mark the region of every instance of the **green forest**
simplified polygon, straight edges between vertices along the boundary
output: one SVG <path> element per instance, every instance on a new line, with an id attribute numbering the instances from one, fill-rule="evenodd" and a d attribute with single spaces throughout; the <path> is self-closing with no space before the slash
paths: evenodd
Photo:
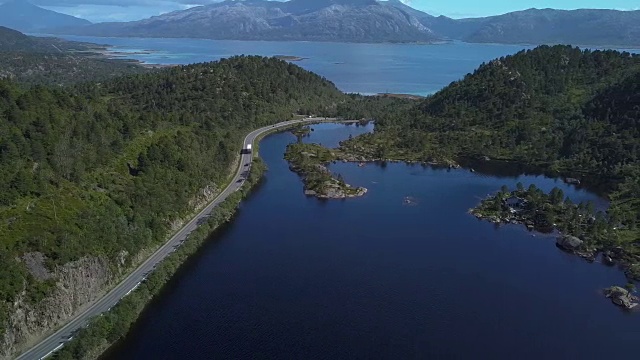
<path id="1" fill-rule="evenodd" d="M 45 257 L 45 266 L 50 269 L 88 255 L 105 257 L 115 265 L 123 253 L 128 254 L 124 266 L 129 266 L 132 258 L 142 250 L 156 247 L 167 237 L 171 222 L 193 211 L 194 196 L 202 188 L 219 189 L 225 186 L 245 134 L 258 127 L 288 119 L 301 110 L 320 112 L 340 101 L 344 97 L 331 82 L 282 60 L 251 56 L 241 56 L 210 63 L 174 67 L 147 74 L 132 75 L 101 82 L 85 82 L 72 87 L 25 86 L 7 79 L 0 81 L 0 263 L 0 333 L 6 322 L 6 307 L 25 287 L 30 301 L 38 303 L 55 285 L 52 280 L 37 280 L 21 260 L 26 253 L 41 252 Z"/>
<path id="2" fill-rule="evenodd" d="M 607 220 L 618 230 L 610 233 L 608 240 L 591 246 L 623 246 L 636 263 L 640 265 L 640 56 L 611 50 L 603 51 L 582 50 L 569 46 L 541 46 L 483 64 L 475 71 L 419 103 L 392 99 L 376 99 L 352 96 L 349 103 L 338 108 L 339 115 L 360 118 L 375 118 L 376 132 L 355 138 L 342 143 L 343 150 L 370 157 L 443 163 L 452 163 L 464 158 L 494 160 L 532 165 L 545 172 L 558 176 L 573 177 L 603 187 L 612 201 Z"/>
<path id="3" fill-rule="evenodd" d="M 330 81 L 279 59 L 253 56 L 240 56 L 213 62 L 150 71 L 129 63 L 89 57 L 90 45 L 52 39 L 38 40 L 0 27 L 0 103 L 0 335 L 6 329 L 9 304 L 24 292 L 29 302 L 38 303 L 56 287 L 55 280 L 37 275 L 27 265 L 25 254 L 41 253 L 47 270 L 87 256 L 106 257 L 116 273 L 133 265 L 135 256 L 162 243 L 171 230 L 172 222 L 193 212 L 200 189 L 218 190 L 226 185 L 246 132 L 290 118 L 297 113 L 375 120 L 377 131 L 345 141 L 337 151 L 366 158 L 407 160 L 453 164 L 464 158 L 523 163 L 558 176 L 572 177 L 603 186 L 612 202 L 607 214 L 598 215 L 598 230 L 589 246 L 592 250 L 623 249 L 633 276 L 640 275 L 640 56 L 622 52 L 581 50 L 570 46 L 543 46 L 482 64 L 476 71 L 424 100 L 342 94 Z M 63 352 L 63 358 L 73 358 L 96 346 L 92 340 L 111 341 L 123 335 L 148 299 L 154 295 L 195 245 L 166 263 L 142 290 L 106 316 L 86 335 Z M 556 193 L 544 196 L 534 189 L 528 193 L 516 189 L 531 203 L 582 210 Z M 228 220 L 242 194 L 235 195 L 197 236 L 203 242 L 207 231 Z M 553 210 L 544 220 L 556 220 L 564 213 Z"/>

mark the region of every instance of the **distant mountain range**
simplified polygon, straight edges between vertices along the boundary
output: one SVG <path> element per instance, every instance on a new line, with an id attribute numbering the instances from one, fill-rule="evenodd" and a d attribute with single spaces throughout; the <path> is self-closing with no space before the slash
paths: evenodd
<path id="1" fill-rule="evenodd" d="M 292 0 L 285 2 L 258 0 L 234 1 L 228 0 L 222 2 L 169 13 L 143 20 L 124 23 L 104 23 L 77 28 L 60 29 L 56 32 L 101 36 L 175 37 L 253 40 L 297 40 L 320 41 L 369 42 L 432 42 L 439 39 L 415 17 L 392 5 L 374 0 Z"/>
<path id="2" fill-rule="evenodd" d="M 39 32 L 45 29 L 64 27 L 79 27 L 91 24 L 89 21 L 53 11 L 44 9 L 22 0 L 9 0 L 0 4 L 0 25 L 24 32 Z"/>
<path id="3" fill-rule="evenodd" d="M 587 9 L 569 11 L 549 9 L 532 9 L 483 18 L 454 19 L 443 16 L 436 17 L 415 9 L 397 0 L 382 1 L 372 0 L 290 0 L 285 2 L 261 0 L 247 0 L 241 1 L 227 0 L 222 2 L 169 13 L 138 21 L 91 24 L 83 20 L 71 17 L 70 23 L 60 24 L 39 19 L 41 12 L 31 11 L 30 21 L 48 28 L 48 33 L 100 36 L 129 37 L 158 37 L 257 40 L 334 41 L 345 42 L 418 42 L 429 43 L 451 40 L 479 43 L 541 44 L 564 43 L 578 45 L 623 46 L 640 46 L 640 11 L 591 10 Z M 18 5 L 32 9 L 37 7 L 14 1 L 1 7 L 0 25 L 16 28 L 5 19 L 17 19 L 12 13 Z M 51 11 L 39 9 L 50 15 Z"/>

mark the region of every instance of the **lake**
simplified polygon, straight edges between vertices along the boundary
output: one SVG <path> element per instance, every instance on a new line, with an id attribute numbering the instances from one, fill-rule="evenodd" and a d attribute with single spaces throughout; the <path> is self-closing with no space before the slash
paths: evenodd
<path id="1" fill-rule="evenodd" d="M 294 63 L 306 69 L 321 75 L 334 82 L 342 91 L 369 94 L 384 93 L 405 93 L 419 95 L 428 95 L 471 72 L 481 64 L 495 58 L 508 55 L 529 47 L 518 45 L 504 45 L 455 43 L 438 45 L 394 44 L 368 44 L 312 42 L 233 41 L 227 40 L 130 38 L 109 38 L 78 36 L 59 36 L 65 39 L 112 45 L 111 51 L 126 53 L 128 58 L 154 64 L 184 64 L 211 61 L 235 55 L 261 55 L 265 56 L 288 55 L 308 58 Z"/>
<path id="2" fill-rule="evenodd" d="M 503 185 L 534 184 L 547 191 L 558 185 L 574 202 L 592 200 L 601 208 L 607 203 L 594 194 L 543 176 L 493 176 L 464 169 L 450 170 L 394 163 L 383 166 L 338 163 L 330 167 L 352 185 L 368 187 L 369 192 L 360 199 L 323 201 L 303 196 L 303 183 L 282 158 L 286 145 L 296 139 L 289 133 L 279 133 L 263 139 L 260 154 L 270 168 L 263 182 L 243 204 L 233 222 L 209 241 L 170 282 L 161 296 L 152 302 L 126 339 L 105 355 L 105 359 L 229 359 L 246 358 L 269 359 L 419 359 L 430 358 L 463 359 L 582 359 L 632 357 L 638 347 L 638 314 L 623 312 L 601 294 L 602 288 L 627 282 L 619 270 L 596 263 L 592 264 L 556 249 L 554 237 L 529 232 L 521 225 L 496 226 L 468 215 L 467 210 Z M 313 126 L 315 131 L 303 141 L 335 146 L 341 140 L 373 129 L 365 127 L 325 124 Z M 406 196 L 415 198 L 415 206 L 403 205 Z"/>
<path id="3" fill-rule="evenodd" d="M 365 197 L 341 201 L 321 201 L 303 196 L 303 184 L 282 158 L 286 145 L 296 139 L 288 133 L 270 135 L 261 142 L 261 155 L 270 169 L 263 182 L 243 204 L 235 220 L 215 235 L 180 271 L 145 312 L 126 339 L 103 357 L 107 359 L 139 359 L 284 358 L 311 359 L 500 358 L 512 359 L 629 357 L 636 352 L 639 335 L 637 314 L 622 312 L 600 293 L 602 288 L 627 283 L 620 270 L 588 262 L 557 250 L 552 237 L 528 232 L 523 226 L 511 225 L 500 227 L 476 219 L 466 211 L 505 184 L 513 188 L 517 182 L 532 183 L 545 190 L 558 186 L 575 201 L 593 200 L 600 209 L 608 205 L 596 195 L 543 176 L 520 175 L 509 170 L 492 172 L 436 169 L 400 164 L 377 165 L 334 164 L 331 169 L 342 174 L 347 182 L 370 189 Z M 255 42 L 177 39 L 103 38 L 64 36 L 68 39 L 110 44 L 113 51 L 128 53 L 128 57 L 149 63 L 180 64 L 215 60 L 241 54 L 306 56 L 296 64 L 334 81 L 342 91 L 370 94 L 384 92 L 429 95 L 474 70 L 480 63 L 520 51 L 524 46 L 452 43 L 443 45 L 307 43 L 303 42 Z M 328 124 L 315 126 L 309 141 L 331 146 L 350 136 L 369 131 L 373 128 Z M 416 199 L 416 206 L 405 206 L 402 201 L 408 196 Z"/>

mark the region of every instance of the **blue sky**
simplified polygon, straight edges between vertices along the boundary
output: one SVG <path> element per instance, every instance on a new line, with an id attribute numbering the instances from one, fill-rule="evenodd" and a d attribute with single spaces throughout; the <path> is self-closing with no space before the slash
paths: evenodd
<path id="1" fill-rule="evenodd" d="M 404 2 L 416 8 L 427 12 L 433 15 L 445 15 L 453 18 L 487 16 L 535 7 L 540 8 L 574 9 L 581 8 L 604 8 L 624 10 L 640 10 L 640 0 L 490 0 L 405 0 Z M 57 11 L 88 19 L 95 22 L 106 21 L 127 21 L 140 19 L 174 10 L 185 9 L 191 6 L 216 1 L 214 0 L 29 0 L 36 4 Z"/>

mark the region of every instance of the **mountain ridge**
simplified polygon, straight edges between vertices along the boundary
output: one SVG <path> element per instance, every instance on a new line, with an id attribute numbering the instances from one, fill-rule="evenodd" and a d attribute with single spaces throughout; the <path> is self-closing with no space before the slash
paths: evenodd
<path id="1" fill-rule="evenodd" d="M 17 0 L 9 0 L 0 4 L 0 25 L 23 32 L 38 32 L 48 28 L 67 26 L 82 26 L 92 24 L 87 20 L 49 10 L 34 5 L 27 1 Z"/>
<path id="2" fill-rule="evenodd" d="M 594 46 L 633 47 L 640 46 L 640 11 L 626 11 L 599 9 L 558 10 L 549 8 L 541 9 L 532 8 L 489 17 L 454 19 L 444 16 L 434 16 L 413 8 L 398 0 L 296 0 L 284 1 L 251 0 L 241 1 L 226 0 L 221 2 L 179 10 L 131 22 L 109 22 L 105 23 L 49 27 L 49 33 L 97 36 L 133 37 L 204 38 L 208 39 L 231 40 L 308 41 L 430 43 L 454 40 L 475 43 L 531 44 L 568 44 Z"/>
<path id="3" fill-rule="evenodd" d="M 481 43 L 540 44 L 556 43 L 582 45 L 632 45 L 636 46 L 640 45 L 640 11 L 625 11 L 605 9 L 594 9 L 560 10 L 548 8 L 540 9 L 531 8 L 526 10 L 513 12 L 488 18 L 484 22 L 479 22 L 480 26 L 475 32 L 467 36 L 463 40 L 469 42 Z"/>
<path id="4" fill-rule="evenodd" d="M 417 18 L 394 6 L 373 0 L 324 0 L 320 1 L 294 0 L 283 2 L 274 2 L 261 0 L 237 1 L 226 0 L 222 2 L 168 13 L 128 23 L 103 23 L 77 28 L 57 29 L 56 33 L 70 33 L 86 35 L 112 36 L 171 37 L 179 38 L 188 37 L 218 39 L 253 40 L 343 41 L 348 42 L 434 42 L 438 39 L 431 30 L 422 24 Z"/>

